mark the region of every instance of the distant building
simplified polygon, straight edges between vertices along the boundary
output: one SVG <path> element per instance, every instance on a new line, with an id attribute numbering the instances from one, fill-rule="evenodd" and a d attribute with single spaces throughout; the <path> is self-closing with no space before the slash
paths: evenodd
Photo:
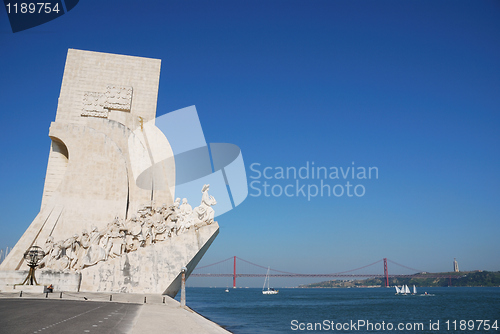
<path id="1" fill-rule="evenodd" d="M 454 272 L 459 272 L 458 262 L 457 262 L 455 257 L 453 262 Z"/>

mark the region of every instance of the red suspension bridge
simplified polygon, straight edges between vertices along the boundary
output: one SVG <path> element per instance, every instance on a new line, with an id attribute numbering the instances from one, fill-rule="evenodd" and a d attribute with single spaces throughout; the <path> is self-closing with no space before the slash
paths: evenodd
<path id="1" fill-rule="evenodd" d="M 346 271 L 333 273 L 319 274 L 307 274 L 295 273 L 273 269 L 270 269 L 269 277 L 307 277 L 330 278 L 382 278 L 386 287 L 389 287 L 389 278 L 402 278 L 406 277 L 419 278 L 448 278 L 450 275 L 438 274 L 429 274 L 420 270 L 409 267 L 384 258 L 375 262 L 361 267 Z M 214 263 L 196 268 L 190 276 L 193 277 L 232 277 L 233 281 L 233 288 L 236 288 L 236 278 L 257 277 L 265 277 L 267 273 L 242 273 L 250 271 L 248 267 L 268 270 L 268 268 L 251 262 L 235 256 L 223 260 Z M 389 274 L 388 269 L 388 262 L 411 271 L 411 274 Z M 383 263 L 383 273 L 371 273 L 359 272 L 359 270 Z M 241 268 L 241 264 L 237 266 L 237 260 L 244 265 L 245 270 L 237 272 L 237 268 Z"/>

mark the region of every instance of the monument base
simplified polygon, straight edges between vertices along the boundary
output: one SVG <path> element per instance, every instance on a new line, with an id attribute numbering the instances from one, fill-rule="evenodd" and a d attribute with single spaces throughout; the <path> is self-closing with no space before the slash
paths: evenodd
<path id="1" fill-rule="evenodd" d="M 24 291 L 43 292 L 45 286 L 52 284 L 55 291 L 61 291 L 78 292 L 80 288 L 81 274 L 77 272 L 61 272 L 49 270 L 37 270 L 34 274 L 39 285 L 18 285 L 24 281 L 28 274 L 28 270 L 19 270 L 17 271 L 0 271 L 0 292 Z"/>
<path id="2" fill-rule="evenodd" d="M 188 231 L 179 235 L 175 235 L 165 240 L 113 259 L 108 260 L 76 272 L 72 271 L 57 271 L 46 269 L 36 270 L 35 274 L 39 287 L 43 293 L 43 286 L 52 284 L 55 291 L 84 292 L 146 293 L 151 294 L 162 294 L 175 297 L 181 286 L 181 270 L 184 265 L 187 269 L 186 278 L 189 276 L 219 233 L 219 225 L 215 223 L 201 227 L 197 230 Z M 0 292 L 19 290 L 21 286 L 14 286 L 24 281 L 28 274 L 28 270 L 18 270 L 16 271 L 0 271 Z"/>
<path id="3" fill-rule="evenodd" d="M 219 227 L 217 223 L 201 227 L 197 230 L 193 230 L 174 236 L 162 241 L 123 255 L 114 259 L 109 259 L 94 266 L 81 270 L 82 277 L 80 291 L 93 292 L 111 292 L 134 293 L 164 294 L 175 297 L 180 288 L 180 275 L 182 267 L 187 267 L 186 278 L 190 275 L 219 232 Z"/>

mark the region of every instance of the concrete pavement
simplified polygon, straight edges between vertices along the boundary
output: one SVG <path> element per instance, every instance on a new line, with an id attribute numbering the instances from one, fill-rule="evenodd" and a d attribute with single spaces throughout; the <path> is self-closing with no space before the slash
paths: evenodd
<path id="1" fill-rule="evenodd" d="M 113 333 L 126 334 L 131 330 L 141 305 L 107 302 L 84 302 L 72 300 L 64 300 L 18 298 L 14 299 L 0 299 L 0 333 L 41 333 L 50 334 L 63 333 L 68 334 L 91 333 Z"/>
<path id="2" fill-rule="evenodd" d="M 39 310 L 43 310 L 45 322 L 39 322 L 39 327 L 30 325 L 28 333 L 34 333 L 33 328 L 46 328 L 42 333 L 58 333 L 71 322 L 78 324 L 71 327 L 71 332 L 80 333 L 118 333 L 141 334 L 145 333 L 208 334 L 230 334 L 230 332 L 188 308 L 181 308 L 179 302 L 167 296 L 156 295 L 89 293 L 81 292 L 77 293 L 55 292 L 48 294 L 23 292 L 22 297 L 20 291 L 15 292 L 0 293 L 0 308 L 11 309 L 9 317 L 22 319 L 23 315 L 30 314 L 34 317 L 41 317 Z M 13 326 L 11 334 L 26 333 L 27 323 L 19 322 L 25 326 Z M 23 307 L 19 308 L 11 307 L 19 301 L 23 301 Z M 67 301 L 72 301 L 76 306 L 64 307 Z M 58 304 L 64 308 L 64 316 L 60 311 L 56 311 Z M 107 313 L 115 317 L 106 317 Z M 57 303 L 56 299 L 62 302 Z M 114 326 L 112 320 L 116 322 Z"/>

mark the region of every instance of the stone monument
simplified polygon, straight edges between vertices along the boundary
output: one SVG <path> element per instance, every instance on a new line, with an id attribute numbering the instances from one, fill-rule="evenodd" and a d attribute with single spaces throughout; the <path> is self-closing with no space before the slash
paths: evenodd
<path id="1" fill-rule="evenodd" d="M 23 277 L 28 269 L 22 255 L 32 246 L 41 246 L 46 254 L 39 264 L 38 276 L 52 284 L 56 290 L 125 292 L 132 293 L 158 293 L 173 296 L 180 290 L 181 268 L 187 267 L 187 278 L 217 235 L 220 228 L 214 218 L 215 198 L 209 195 L 209 185 L 205 184 L 200 191 L 199 198 L 190 198 L 191 203 L 200 200 L 200 205 L 193 208 L 186 199 L 175 198 L 176 165 L 174 155 L 166 135 L 154 125 L 161 60 L 70 49 L 66 61 L 55 121 L 51 123 L 49 134 L 51 145 L 40 212 L 0 266 L 0 278 L 5 282 Z"/>

